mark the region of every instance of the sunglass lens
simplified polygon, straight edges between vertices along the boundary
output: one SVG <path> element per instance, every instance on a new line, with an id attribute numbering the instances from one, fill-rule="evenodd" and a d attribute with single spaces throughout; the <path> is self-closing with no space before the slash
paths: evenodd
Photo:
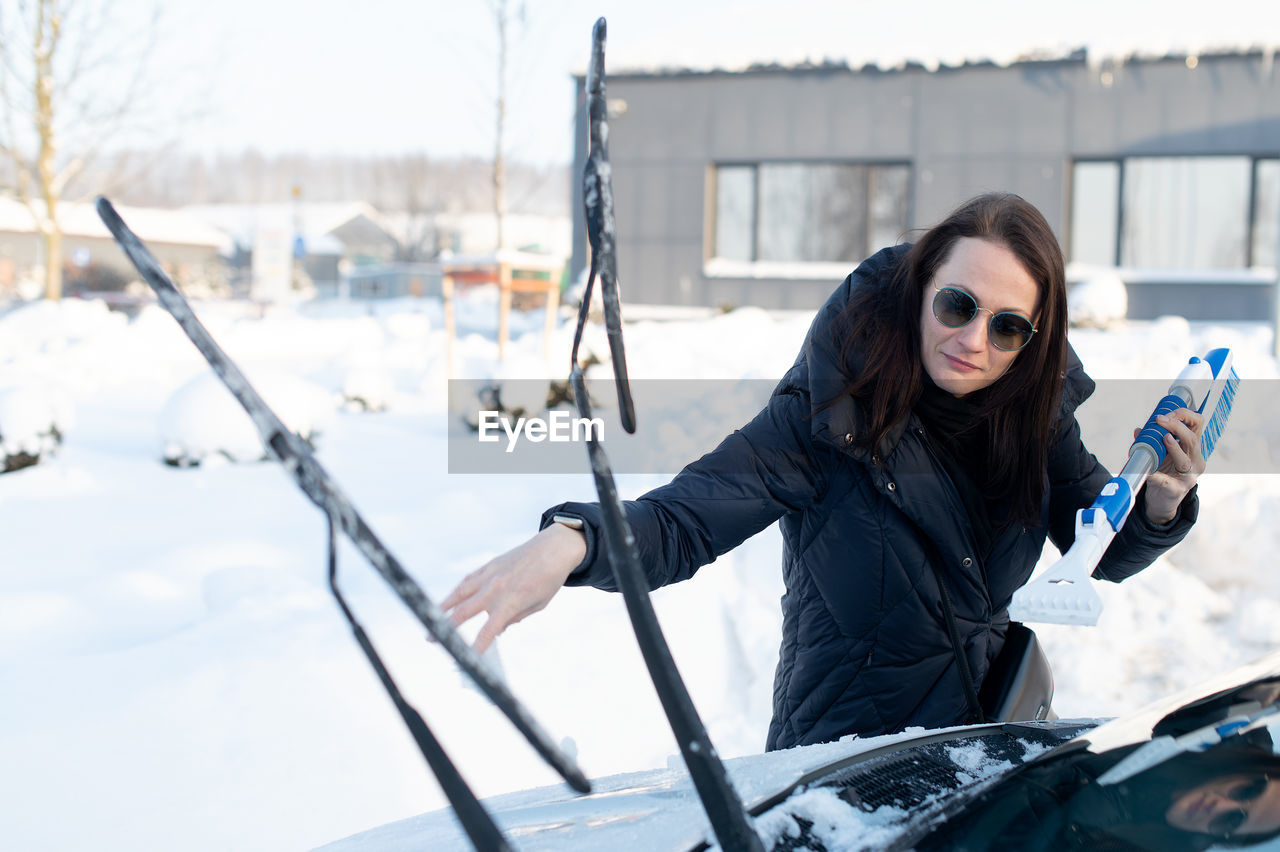
<path id="1" fill-rule="evenodd" d="M 1247 819 L 1247 813 L 1241 809 L 1220 814 L 1212 819 L 1207 825 L 1208 833 L 1220 837 L 1229 837 L 1237 831 Z"/>
<path id="2" fill-rule="evenodd" d="M 1260 797 L 1267 787 L 1269 780 L 1266 776 L 1260 776 L 1254 780 L 1233 790 L 1229 793 L 1229 797 L 1234 800 L 1240 802 L 1248 802 Z"/>
<path id="3" fill-rule="evenodd" d="M 1223 837 L 1229 837 L 1241 828 L 1248 818 L 1248 814 L 1243 808 L 1218 815 L 1209 822 L 1208 829 L 1211 834 Z M 1237 787 L 1227 793 L 1228 798 L 1234 801 L 1242 803 L 1250 802 L 1261 797 L 1270 782 L 1268 777 L 1264 775 Z"/>
<path id="4" fill-rule="evenodd" d="M 1019 315 L 1011 313 L 998 313 L 993 316 L 990 323 L 991 341 L 1000 349 L 1010 351 L 1020 349 L 1029 342 L 1033 333 L 1033 328 L 1027 319 Z"/>
<path id="5" fill-rule="evenodd" d="M 939 289 L 934 298 L 933 307 L 935 316 L 943 325 L 954 328 L 962 326 L 972 320 L 977 311 L 976 301 L 968 294 L 955 288 L 948 287 Z"/>

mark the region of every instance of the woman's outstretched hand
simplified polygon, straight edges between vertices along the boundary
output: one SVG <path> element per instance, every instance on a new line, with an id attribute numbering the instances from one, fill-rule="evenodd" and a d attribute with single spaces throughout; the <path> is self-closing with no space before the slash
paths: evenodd
<path id="1" fill-rule="evenodd" d="M 1169 432 L 1164 437 L 1166 457 L 1159 470 L 1147 479 L 1145 490 L 1146 517 L 1153 523 L 1164 524 L 1173 520 L 1183 499 L 1195 484 L 1199 475 L 1205 470 L 1206 462 L 1201 452 L 1200 444 L 1205 425 L 1205 416 L 1189 409 L 1181 408 L 1157 418 L 1157 422 Z M 1135 429 L 1135 439 L 1140 431 Z"/>
<path id="2" fill-rule="evenodd" d="M 560 524 L 552 524 L 532 538 L 513 549 L 496 557 L 463 579 L 440 605 L 456 628 L 482 612 L 488 613 L 488 619 L 476 636 L 473 649 L 482 654 L 507 627 L 545 608 L 586 554 L 586 542 L 583 534 Z"/>

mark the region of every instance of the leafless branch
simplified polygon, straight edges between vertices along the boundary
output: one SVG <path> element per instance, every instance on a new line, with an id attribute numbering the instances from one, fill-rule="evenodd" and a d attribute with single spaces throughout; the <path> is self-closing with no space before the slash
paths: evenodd
<path id="1" fill-rule="evenodd" d="M 100 159 L 130 133 L 136 132 L 148 108 L 148 88 L 156 78 L 152 62 L 160 37 L 158 4 L 147 19 L 132 28 L 121 27 L 119 12 L 104 0 L 18 0 L 11 6 L 0 6 L 0 98 L 4 113 L 0 152 L 12 167 L 15 193 L 28 207 L 46 238 L 45 268 L 47 296 L 57 298 L 61 291 L 61 253 L 57 206 L 81 177 L 96 169 Z"/>

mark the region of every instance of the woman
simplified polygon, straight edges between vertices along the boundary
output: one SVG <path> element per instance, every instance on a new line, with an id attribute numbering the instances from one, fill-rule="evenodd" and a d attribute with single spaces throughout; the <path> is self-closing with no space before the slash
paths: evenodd
<path id="1" fill-rule="evenodd" d="M 1036 209 L 1016 195 L 990 194 L 968 201 L 914 243 L 884 249 L 857 267 L 817 314 L 797 360 L 758 416 L 664 486 L 625 506 L 652 587 L 677 582 L 780 518 L 784 541 L 783 632 L 768 749 L 966 721 L 970 704 L 943 611 L 944 599 L 953 610 L 968 669 L 979 684 L 1003 644 L 1012 593 L 1027 580 L 1048 536 L 1063 550 L 1072 542 L 1076 509 L 1089 505 L 1110 475 L 1083 446 L 1073 411 L 1094 389 L 1066 342 L 1065 281 L 1061 253 L 1051 229 Z M 594 504 L 565 503 L 544 513 L 540 534 L 468 576 L 442 603 L 456 625 L 484 611 L 489 615 L 474 644 L 482 652 L 505 627 L 544 607 L 562 584 L 615 588 Z M 1135 573 L 1184 536 L 1197 515 L 1193 486 L 1205 463 L 1198 450 L 1202 417 L 1182 408 L 1161 422 L 1170 432 L 1167 461 L 1139 495 L 1134 511 L 1095 574 L 1115 582 Z"/>

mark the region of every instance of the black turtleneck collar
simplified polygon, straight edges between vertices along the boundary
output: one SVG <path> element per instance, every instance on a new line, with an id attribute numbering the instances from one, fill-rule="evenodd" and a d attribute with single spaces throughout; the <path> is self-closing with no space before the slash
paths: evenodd
<path id="1" fill-rule="evenodd" d="M 1007 519 L 1007 502 L 994 495 L 990 479 L 989 434 L 987 419 L 981 416 L 986 396 L 985 388 L 957 397 L 937 386 L 927 374 L 922 371 L 922 393 L 914 409 L 925 429 L 939 461 L 953 482 L 972 524 L 978 544 L 984 557 L 989 552 L 995 529 Z"/>
<path id="2" fill-rule="evenodd" d="M 926 371 L 922 371 L 922 393 L 915 410 L 927 428 L 941 438 L 967 440 L 971 432 L 984 430 L 976 429 L 980 424 L 980 414 L 986 395 L 986 388 L 957 397 L 936 385 Z"/>

